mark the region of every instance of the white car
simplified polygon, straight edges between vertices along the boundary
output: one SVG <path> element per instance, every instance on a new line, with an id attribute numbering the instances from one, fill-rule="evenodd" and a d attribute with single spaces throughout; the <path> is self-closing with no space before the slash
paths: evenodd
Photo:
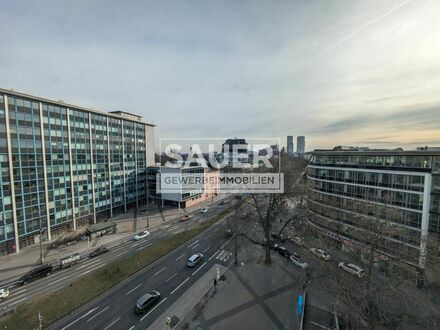
<path id="1" fill-rule="evenodd" d="M 310 252 L 317 257 L 327 261 L 330 260 L 330 255 L 323 250 L 321 249 L 316 248 L 312 248 L 311 247 Z"/>
<path id="2" fill-rule="evenodd" d="M 290 238 L 289 236 L 289 241 L 297 245 L 301 246 L 305 245 L 304 244 L 303 239 L 297 236 L 291 236 Z"/>
<path id="3" fill-rule="evenodd" d="M 140 232 L 134 236 L 134 240 L 137 241 L 145 238 L 149 236 L 151 234 L 146 230 L 141 232 Z"/>
<path id="4" fill-rule="evenodd" d="M 292 253 L 289 258 L 292 262 L 303 270 L 307 270 L 309 268 L 309 264 L 307 262 L 303 261 L 299 255 L 295 253 Z"/>
<path id="5" fill-rule="evenodd" d="M 209 210 L 207 209 L 209 208 L 205 207 L 201 209 L 200 213 L 202 213 L 202 214 L 207 212 Z"/>
<path id="6" fill-rule="evenodd" d="M 9 295 L 9 290 L 5 288 L 1 288 L 0 291 L 0 299 L 6 299 Z"/>
<path id="7" fill-rule="evenodd" d="M 337 265 L 345 271 L 352 274 L 357 276 L 360 278 L 364 276 L 365 272 L 362 268 L 356 265 L 349 263 L 344 262 L 341 262 Z"/>

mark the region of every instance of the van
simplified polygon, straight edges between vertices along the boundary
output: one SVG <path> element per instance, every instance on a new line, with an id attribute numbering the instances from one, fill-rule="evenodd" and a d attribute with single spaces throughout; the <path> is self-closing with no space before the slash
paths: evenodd
<path id="1" fill-rule="evenodd" d="M 39 278 L 44 277 L 49 275 L 53 272 L 53 268 L 51 264 L 44 264 L 33 269 L 21 277 L 18 281 L 18 285 L 22 286 L 23 285 L 28 283 Z"/>

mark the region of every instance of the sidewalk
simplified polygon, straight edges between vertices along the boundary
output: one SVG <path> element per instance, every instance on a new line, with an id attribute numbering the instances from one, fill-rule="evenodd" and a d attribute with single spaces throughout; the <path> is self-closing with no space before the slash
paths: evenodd
<path id="1" fill-rule="evenodd" d="M 265 253 L 260 246 L 252 245 L 246 249 L 240 251 L 239 260 L 248 259 L 238 266 L 233 265 L 227 270 L 218 283 L 216 290 L 210 290 L 184 319 L 179 323 L 175 329 L 251 329 L 298 329 L 300 320 L 296 312 L 296 300 L 298 295 L 302 290 L 302 276 L 286 265 L 278 254 L 273 254 L 273 264 L 269 266 L 264 264 L 264 259 L 260 257 Z"/>
<path id="2" fill-rule="evenodd" d="M 98 246 L 104 244 L 108 245 L 118 241 L 126 239 L 133 235 L 133 211 L 118 215 L 108 220 L 117 223 L 117 234 L 110 235 L 97 238 L 89 242 L 85 241 L 79 241 L 74 244 L 46 251 L 48 247 L 54 241 L 43 243 L 43 252 L 45 255 L 45 262 L 49 263 L 58 261 L 59 259 L 76 253 L 85 254 L 93 250 Z M 11 254 L 0 257 L 0 283 L 6 283 L 17 278 L 30 270 L 33 266 L 38 265 L 40 258 L 40 246 L 37 244 L 22 249 L 19 254 Z M 148 209 L 148 213 L 146 213 L 146 206 L 141 206 L 138 211 L 137 219 L 137 232 L 147 228 L 153 228 L 163 223 L 180 217 L 187 213 L 193 212 L 213 202 L 210 200 L 187 208 L 179 210 L 175 208 L 162 208 L 162 215 L 159 211 L 158 204 L 149 204 Z M 228 197 L 221 194 L 214 199 L 214 203 L 226 197 Z M 83 228 L 76 233 L 85 232 Z M 72 231 L 68 235 L 72 235 Z M 149 222 L 149 227 L 146 226 Z"/>

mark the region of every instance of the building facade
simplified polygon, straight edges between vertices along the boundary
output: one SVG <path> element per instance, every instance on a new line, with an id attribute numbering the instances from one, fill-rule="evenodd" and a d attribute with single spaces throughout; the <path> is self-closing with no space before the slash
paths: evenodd
<path id="1" fill-rule="evenodd" d="M 154 164 L 154 126 L 143 122 L 141 117 L 120 112 L 116 113 L 107 113 L 7 90 L 0 89 L 0 155 L 1 179 L 0 192 L 2 217 L 0 221 L 0 254 L 19 252 L 20 248 L 36 243 L 41 237 L 46 240 L 51 240 L 60 233 L 76 229 L 112 217 L 114 212 L 122 212 L 146 198 L 146 187 L 145 169 L 148 164 Z"/>
<path id="2" fill-rule="evenodd" d="M 294 154 L 294 147 L 293 136 L 287 136 L 287 153 L 289 156 L 293 156 Z"/>
<path id="3" fill-rule="evenodd" d="M 308 168 L 308 208 L 314 215 L 310 221 L 313 225 L 338 240 L 359 242 L 390 257 L 397 258 L 420 269 L 424 269 L 427 261 L 437 259 L 440 255 L 439 245 L 440 223 L 440 152 L 389 150 L 369 150 L 359 151 L 353 150 L 319 150 L 314 152 Z"/>
<path id="4" fill-rule="evenodd" d="M 227 139 L 222 145 L 222 156 L 224 157 L 224 161 L 227 165 L 232 166 L 234 164 L 241 163 L 249 157 L 249 148 L 248 144 L 245 139 L 236 138 L 232 139 Z"/>
<path id="5" fill-rule="evenodd" d="M 305 151 L 305 136 L 298 136 L 297 139 L 297 155 L 300 157 L 304 155 Z"/>

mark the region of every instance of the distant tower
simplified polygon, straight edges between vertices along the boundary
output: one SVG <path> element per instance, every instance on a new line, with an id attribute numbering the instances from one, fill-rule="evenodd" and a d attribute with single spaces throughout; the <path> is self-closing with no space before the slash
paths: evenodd
<path id="1" fill-rule="evenodd" d="M 291 156 L 294 154 L 294 147 L 293 136 L 287 136 L 287 153 L 290 157 Z"/>
<path id="2" fill-rule="evenodd" d="M 305 136 L 298 136 L 297 139 L 297 153 L 299 157 L 303 156 L 305 151 Z"/>

